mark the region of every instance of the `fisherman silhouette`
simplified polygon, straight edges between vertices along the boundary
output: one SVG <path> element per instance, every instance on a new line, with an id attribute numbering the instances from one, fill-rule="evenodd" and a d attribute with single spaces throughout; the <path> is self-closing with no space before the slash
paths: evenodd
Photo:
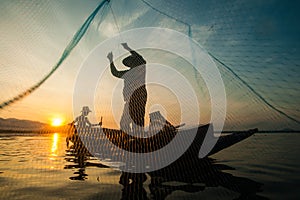
<path id="1" fill-rule="evenodd" d="M 77 117 L 74 121 L 74 125 L 75 124 L 77 129 L 81 129 L 92 128 L 92 126 L 97 126 L 102 125 L 102 121 L 97 124 L 94 124 L 90 123 L 90 122 L 87 117 L 88 115 L 91 111 L 88 106 L 83 106 L 81 113 L 81 115 Z"/>
<path id="2" fill-rule="evenodd" d="M 76 118 L 75 120 L 68 124 L 69 126 L 67 133 L 68 133 L 66 137 L 66 144 L 68 149 L 69 147 L 69 142 L 71 141 L 76 149 L 80 149 L 84 146 L 80 139 L 79 134 L 80 133 L 90 132 L 92 127 L 95 126 L 102 126 L 102 118 L 101 116 L 101 121 L 97 124 L 93 124 L 88 120 L 87 116 L 91 111 L 88 106 L 85 106 L 82 108 L 81 115 Z"/>
<path id="3" fill-rule="evenodd" d="M 107 57 L 110 62 L 110 67 L 112 75 L 118 78 L 122 78 L 124 81 L 123 96 L 125 103 L 123 113 L 120 122 L 120 126 L 123 131 L 130 134 L 139 135 L 143 136 L 144 132 L 144 124 L 145 108 L 147 100 L 147 92 L 145 84 L 146 68 L 146 62 L 142 56 L 128 46 L 127 43 L 122 43 L 122 46 L 131 53 L 131 55 L 123 59 L 122 63 L 126 66 L 130 68 L 126 70 L 117 70 L 114 64 L 113 60 L 113 56 L 112 52 L 108 53 Z"/>

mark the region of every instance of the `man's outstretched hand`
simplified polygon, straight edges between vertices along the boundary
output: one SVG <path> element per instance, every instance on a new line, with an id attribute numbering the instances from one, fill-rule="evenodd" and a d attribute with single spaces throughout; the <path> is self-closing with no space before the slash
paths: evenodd
<path id="1" fill-rule="evenodd" d="M 112 61 L 113 63 L 113 56 L 112 52 L 109 52 L 107 56 L 107 57 L 111 63 Z"/>
<path id="2" fill-rule="evenodd" d="M 120 44 L 124 47 L 123 48 L 130 51 L 131 50 L 127 43 L 122 43 Z"/>

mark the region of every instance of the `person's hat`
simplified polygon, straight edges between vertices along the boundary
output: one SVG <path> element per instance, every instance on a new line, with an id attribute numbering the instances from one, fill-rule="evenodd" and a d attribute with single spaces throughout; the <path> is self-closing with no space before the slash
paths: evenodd
<path id="1" fill-rule="evenodd" d="M 129 56 L 125 58 L 122 60 L 122 62 L 123 64 L 128 67 L 131 67 L 133 62 L 134 62 L 134 57 L 133 56 Z"/>
<path id="2" fill-rule="evenodd" d="M 89 108 L 88 106 L 85 106 L 83 107 L 81 112 L 92 112 Z"/>
<path id="3" fill-rule="evenodd" d="M 138 57 L 134 56 L 130 55 L 132 56 L 129 56 L 123 59 L 122 62 L 125 66 L 132 68 L 136 67 L 142 64 L 140 63 Z"/>

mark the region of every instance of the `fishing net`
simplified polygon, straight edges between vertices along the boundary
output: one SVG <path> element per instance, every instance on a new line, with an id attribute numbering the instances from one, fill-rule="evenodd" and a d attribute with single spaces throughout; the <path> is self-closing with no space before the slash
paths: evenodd
<path id="1" fill-rule="evenodd" d="M 190 39 L 186 42 L 196 43 L 207 53 L 217 68 L 221 76 L 226 94 L 226 114 L 224 129 L 237 130 L 257 127 L 263 129 L 300 129 L 299 93 L 300 83 L 299 79 L 300 31 L 296 13 L 299 9 L 299 2 L 271 1 L 184 1 L 134 0 L 86 1 L 16 1 L 2 0 L 1 5 L 1 44 L 0 101 L 1 105 L 0 116 L 5 118 L 12 117 L 30 119 L 46 122 L 54 115 L 59 113 L 65 116 L 67 121 L 72 121 L 74 109 L 77 115 L 81 108 L 72 108 L 74 88 L 82 71 L 82 64 L 90 54 L 98 45 L 115 36 L 116 43 L 111 50 L 115 53 L 123 51 L 120 42 L 127 42 L 135 49 L 134 45 L 118 34 L 138 28 L 155 27 L 177 31 Z M 197 123 L 211 123 L 211 107 L 212 97 L 205 78 L 195 70 L 203 67 L 205 62 L 195 66 L 184 58 L 171 52 L 144 48 L 139 50 L 148 63 L 160 63 L 170 68 L 159 75 L 175 85 L 176 79 L 168 75 L 172 68 L 187 79 L 197 97 L 201 116 L 199 122 L 182 121 L 190 125 Z M 106 77 L 99 82 L 94 92 L 94 102 L 98 102 L 92 108 L 96 121 L 102 116 L 109 127 L 117 127 L 119 122 L 115 118 L 113 110 L 122 110 L 122 86 L 116 86 L 114 93 L 108 95 L 103 91 L 114 89 L 104 82 L 116 84 L 116 80 L 111 77 L 108 61 L 97 65 L 106 67 Z M 181 115 L 176 94 L 167 88 L 159 89 L 159 85 L 149 84 L 148 91 L 147 113 L 156 109 L 163 110 L 169 121 L 175 124 L 181 123 Z M 187 106 L 185 113 L 193 113 L 189 106 L 189 96 L 183 99 L 183 106 Z M 121 69 L 123 56 L 116 59 L 116 65 Z M 190 49 L 190 53 L 195 60 L 200 56 Z M 114 102 L 115 108 L 109 103 L 112 96 L 116 94 Z M 175 41 L 179 50 L 184 44 L 180 41 Z M 83 90 L 81 97 L 83 105 L 85 94 Z M 161 35 L 162 43 L 168 39 Z M 216 77 L 208 77 L 212 80 Z"/>

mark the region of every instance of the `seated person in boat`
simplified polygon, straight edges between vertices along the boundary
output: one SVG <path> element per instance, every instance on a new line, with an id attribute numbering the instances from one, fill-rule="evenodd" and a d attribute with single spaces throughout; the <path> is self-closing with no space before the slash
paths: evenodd
<path id="1" fill-rule="evenodd" d="M 99 124 L 94 124 L 90 123 L 90 122 L 87 117 L 89 113 L 90 111 L 91 113 L 91 111 L 88 106 L 85 106 L 82 108 L 81 115 L 76 118 L 74 122 L 76 126 L 77 129 L 81 129 L 92 128 L 93 126 L 97 126 L 102 125 L 102 122 L 98 123 Z"/>

